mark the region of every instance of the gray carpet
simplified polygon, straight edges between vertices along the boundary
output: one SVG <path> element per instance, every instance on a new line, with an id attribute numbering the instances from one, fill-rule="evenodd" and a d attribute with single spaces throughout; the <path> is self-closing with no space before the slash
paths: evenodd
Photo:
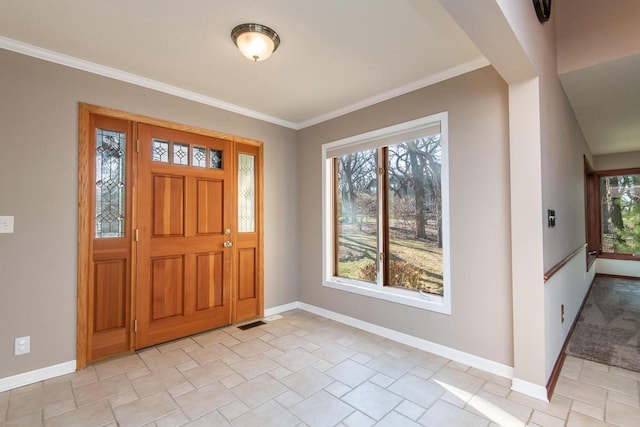
<path id="1" fill-rule="evenodd" d="M 598 276 L 595 280 L 587 300 L 568 344 L 566 353 L 573 356 L 609 365 L 640 372 L 640 280 L 635 280 Z"/>

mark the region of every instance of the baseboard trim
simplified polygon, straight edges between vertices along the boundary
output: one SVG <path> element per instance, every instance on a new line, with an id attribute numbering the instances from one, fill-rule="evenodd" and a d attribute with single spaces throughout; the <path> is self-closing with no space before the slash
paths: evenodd
<path id="1" fill-rule="evenodd" d="M 585 295 L 578 311 L 573 321 L 570 329 L 566 337 L 553 369 L 546 387 L 548 400 L 551 399 L 561 372 L 566 356 L 566 350 L 571 337 L 580 317 L 592 288 L 595 281 L 598 276 L 597 272 L 593 278 Z"/>
<path id="2" fill-rule="evenodd" d="M 631 280 L 637 281 L 640 277 L 636 276 L 622 275 L 599 273 L 596 272 L 596 276 L 597 276 L 622 279 Z"/>
<path id="3" fill-rule="evenodd" d="M 450 360 L 470 366 L 498 376 L 513 380 L 511 389 L 544 401 L 548 401 L 546 387 L 538 385 L 514 378 L 514 371 L 513 367 L 458 350 L 454 349 L 413 336 L 312 305 L 296 301 L 290 303 L 265 309 L 264 313 L 265 317 L 271 316 L 295 309 L 301 309 L 333 320 L 392 340 L 412 347 L 444 357 Z M 0 379 L 0 392 L 8 390 L 74 372 L 76 368 L 76 360 L 70 361 Z"/>
<path id="4" fill-rule="evenodd" d="M 552 397 L 556 386 L 560 376 L 560 374 L 566 358 L 566 349 L 569 339 L 570 333 L 564 343 L 560 353 L 555 363 L 551 374 L 546 386 L 547 392 L 547 397 L 549 401 Z"/>
<path id="5" fill-rule="evenodd" d="M 72 360 L 67 362 L 66 362 L 26 372 L 9 377 L 0 379 L 0 392 L 24 386 L 59 376 L 71 373 L 76 371 L 76 360 Z"/>
<path id="6" fill-rule="evenodd" d="M 336 321 L 392 340 L 415 348 L 435 354 L 456 362 L 460 363 L 509 379 L 513 378 L 514 371 L 513 367 L 506 365 L 435 343 L 413 336 L 338 313 L 319 307 L 298 301 L 283 305 L 265 309 L 265 317 L 272 315 L 281 313 L 295 309 L 301 309 Z"/>
<path id="7" fill-rule="evenodd" d="M 295 301 L 295 302 L 269 308 L 264 310 L 264 317 L 267 317 L 282 313 L 288 311 L 294 310 L 299 308 L 299 302 Z"/>
<path id="8" fill-rule="evenodd" d="M 441 345 L 410 335 L 344 315 L 322 308 L 298 301 L 298 308 L 339 322 L 392 340 L 421 350 L 426 351 L 469 366 L 509 379 L 513 378 L 513 367 Z"/>
<path id="9" fill-rule="evenodd" d="M 547 393 L 547 387 L 533 383 L 517 378 L 513 378 L 511 390 L 515 391 L 546 402 L 550 402 Z"/>

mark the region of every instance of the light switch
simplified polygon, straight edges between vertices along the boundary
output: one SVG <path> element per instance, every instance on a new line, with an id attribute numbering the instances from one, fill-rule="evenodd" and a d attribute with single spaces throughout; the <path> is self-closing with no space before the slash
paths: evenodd
<path id="1" fill-rule="evenodd" d="M 555 210 L 550 210 L 549 208 L 548 213 L 548 227 L 555 227 L 556 223 L 556 219 Z"/>
<path id="2" fill-rule="evenodd" d="M 13 233 L 14 231 L 14 217 L 12 216 L 0 216 L 0 233 Z"/>

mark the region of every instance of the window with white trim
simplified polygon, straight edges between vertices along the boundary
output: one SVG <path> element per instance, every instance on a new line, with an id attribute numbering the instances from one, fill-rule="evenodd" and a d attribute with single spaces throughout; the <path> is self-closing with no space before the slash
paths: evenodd
<path id="1" fill-rule="evenodd" d="M 374 297 L 412 306 L 450 314 L 448 200 L 447 113 L 445 112 L 332 142 L 323 145 L 323 229 L 324 233 L 323 282 L 325 286 Z"/>

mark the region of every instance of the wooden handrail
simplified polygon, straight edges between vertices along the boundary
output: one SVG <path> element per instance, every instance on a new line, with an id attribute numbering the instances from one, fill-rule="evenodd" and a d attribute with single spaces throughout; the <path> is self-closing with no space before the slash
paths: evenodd
<path id="1" fill-rule="evenodd" d="M 561 261 L 555 265 L 544 274 L 544 281 L 545 283 L 557 272 L 564 266 L 573 258 L 585 248 L 587 243 L 582 244 L 575 250 Z"/>

